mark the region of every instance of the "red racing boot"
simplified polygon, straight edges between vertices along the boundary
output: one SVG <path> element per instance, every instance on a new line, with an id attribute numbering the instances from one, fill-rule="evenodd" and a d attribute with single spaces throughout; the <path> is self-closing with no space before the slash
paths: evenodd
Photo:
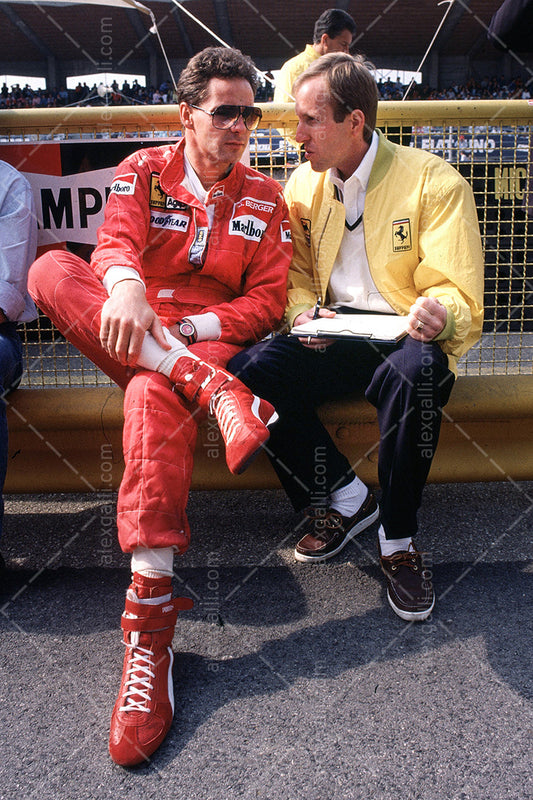
<path id="1" fill-rule="evenodd" d="M 191 609 L 194 602 L 188 598 L 171 598 L 171 577 L 148 578 L 136 573 L 127 592 L 125 608 L 121 623 L 126 647 L 120 691 L 112 713 L 109 744 L 109 752 L 114 762 L 122 766 L 134 766 L 147 760 L 161 744 L 171 726 L 174 709 L 172 670 L 173 654 L 171 646 L 178 610 Z"/>
<path id="2" fill-rule="evenodd" d="M 208 413 L 214 414 L 225 442 L 227 466 L 233 474 L 241 474 L 257 454 L 270 435 L 268 427 L 278 419 L 278 415 L 270 403 L 254 395 L 242 382 L 225 370 L 198 359 L 183 356 L 178 358 L 171 372 L 170 379 L 187 400 L 195 402 Z"/>

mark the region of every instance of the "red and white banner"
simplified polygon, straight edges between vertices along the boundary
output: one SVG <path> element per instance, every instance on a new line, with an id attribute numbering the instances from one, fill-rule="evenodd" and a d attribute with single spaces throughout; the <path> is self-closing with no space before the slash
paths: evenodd
<path id="1" fill-rule="evenodd" d="M 152 141 L 130 140 L 125 139 L 116 141 L 44 142 L 33 144 L 0 144 L 0 159 L 12 164 L 28 179 L 33 190 L 39 227 L 38 247 L 47 249 L 60 246 L 64 243 L 94 246 L 97 240 L 97 231 L 103 220 L 106 201 L 113 182 L 116 165 L 133 151 L 144 147 L 165 144 L 165 140 Z"/>

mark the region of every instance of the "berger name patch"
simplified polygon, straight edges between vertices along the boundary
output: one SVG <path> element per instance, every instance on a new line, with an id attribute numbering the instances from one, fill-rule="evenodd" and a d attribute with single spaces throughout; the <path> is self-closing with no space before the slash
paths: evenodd
<path id="1" fill-rule="evenodd" d="M 266 200 L 258 199 L 247 195 L 234 204 L 232 216 L 229 223 L 228 235 L 239 236 L 251 241 L 260 241 L 266 229 L 275 208 L 275 203 Z"/>
<path id="2" fill-rule="evenodd" d="M 412 250 L 411 227 L 409 218 L 400 220 L 393 221 L 392 228 L 393 251 L 398 252 Z"/>
<path id="3" fill-rule="evenodd" d="M 137 173 L 129 173 L 121 176 L 115 179 L 111 185 L 110 192 L 119 195 L 134 195 L 137 177 Z"/>

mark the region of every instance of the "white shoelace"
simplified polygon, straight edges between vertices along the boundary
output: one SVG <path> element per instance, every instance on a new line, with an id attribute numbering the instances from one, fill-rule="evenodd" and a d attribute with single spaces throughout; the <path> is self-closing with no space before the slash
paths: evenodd
<path id="1" fill-rule="evenodd" d="M 226 443 L 227 444 L 231 443 L 238 431 L 240 426 L 239 416 L 234 403 L 234 399 L 231 393 L 224 391 L 213 396 L 210 401 L 210 412 L 215 414 L 219 427 Z"/>
<path id="2" fill-rule="evenodd" d="M 147 705 L 151 699 L 150 691 L 154 688 L 149 679 L 156 677 L 151 668 L 154 667 L 153 657 L 154 655 L 152 651 L 138 646 L 138 634 L 132 633 L 132 643 L 126 645 L 130 652 L 127 675 L 131 676 L 125 683 L 125 691 L 123 695 L 124 705 L 120 706 L 120 711 L 138 711 L 150 713 L 150 709 Z M 139 699 L 133 699 L 136 695 Z"/>

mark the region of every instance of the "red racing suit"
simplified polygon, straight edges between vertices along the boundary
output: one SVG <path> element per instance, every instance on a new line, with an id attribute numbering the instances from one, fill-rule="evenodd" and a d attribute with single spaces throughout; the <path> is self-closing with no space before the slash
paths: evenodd
<path id="1" fill-rule="evenodd" d="M 123 446 L 125 469 L 118 496 L 117 522 L 121 547 L 127 553 L 139 547 L 173 547 L 184 553 L 190 540 L 186 510 L 200 410 L 187 402 L 163 375 L 142 369 L 132 375 L 104 352 L 99 343 L 101 308 L 108 295 L 101 281 L 110 267 L 135 268 L 146 285 L 147 300 L 167 327 L 187 315 L 214 312 L 220 321 L 221 333 L 217 341 L 200 341 L 190 347 L 193 353 L 222 367 L 245 345 L 259 340 L 278 326 L 285 308 L 287 275 L 292 252 L 287 210 L 279 184 L 238 162 L 227 177 L 210 188 L 204 206 L 181 184 L 185 177 L 182 140 L 179 144 L 136 151 L 118 166 L 90 265 L 66 251 L 50 251 L 37 260 L 30 271 L 29 283 L 31 296 L 68 339 L 125 389 Z M 215 207 L 213 223 L 210 227 L 206 208 L 212 202 Z"/>

